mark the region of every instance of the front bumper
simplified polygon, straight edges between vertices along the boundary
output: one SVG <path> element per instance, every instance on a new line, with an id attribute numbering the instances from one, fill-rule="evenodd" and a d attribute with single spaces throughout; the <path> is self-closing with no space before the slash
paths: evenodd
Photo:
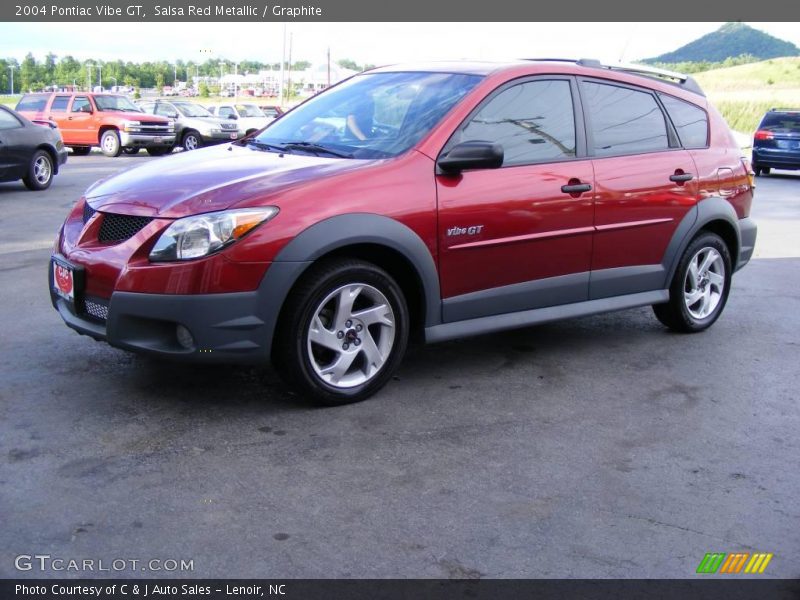
<path id="1" fill-rule="evenodd" d="M 65 301 L 53 291 L 53 263 L 51 259 L 48 276 L 48 286 L 52 304 L 67 325 L 79 333 L 125 350 L 188 362 L 264 364 L 270 357 L 274 333 L 284 300 L 297 279 L 310 263 L 306 262 L 290 262 L 272 263 L 256 290 L 244 292 L 193 294 L 168 294 L 114 291 L 108 299 L 78 295 L 74 303 Z M 193 337 L 191 347 L 185 347 L 179 339 L 178 325 L 185 327 Z M 53 257 L 63 259 L 59 253 Z"/>
<path id="2" fill-rule="evenodd" d="M 67 161 L 69 153 L 66 147 L 62 147 L 62 149 L 57 151 L 56 166 L 60 166 L 64 165 Z"/>
<path id="3" fill-rule="evenodd" d="M 258 309 L 257 292 L 198 295 L 168 295 L 122 292 L 114 292 L 106 306 L 100 299 L 88 298 L 73 305 L 52 293 L 51 289 L 51 301 L 66 324 L 79 333 L 122 349 L 174 359 L 197 362 L 258 363 L 266 361 L 269 356 L 268 342 L 272 339 L 266 330 L 264 321 L 257 316 Z M 193 344 L 187 348 L 179 342 L 178 329 L 180 324 L 191 333 Z M 103 313 L 106 319 L 97 316 L 96 306 L 105 306 Z"/>
<path id="4" fill-rule="evenodd" d="M 204 142 L 208 144 L 215 143 L 220 143 L 234 141 L 240 137 L 238 130 L 234 129 L 234 130 L 219 132 L 211 132 L 201 133 L 201 136 Z"/>
<path id="5" fill-rule="evenodd" d="M 172 147 L 175 143 L 176 137 L 174 132 L 162 135 L 143 134 L 124 132 L 120 132 L 120 142 L 123 147 L 150 148 L 159 147 Z"/>

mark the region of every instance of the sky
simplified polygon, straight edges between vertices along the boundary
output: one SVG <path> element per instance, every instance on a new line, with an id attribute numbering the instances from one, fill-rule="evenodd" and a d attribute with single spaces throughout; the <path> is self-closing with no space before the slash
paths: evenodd
<path id="1" fill-rule="evenodd" d="M 324 64 L 328 47 L 333 61 L 348 58 L 358 63 L 379 65 L 410 61 L 456 59 L 501 59 L 539 57 L 596 58 L 606 62 L 629 61 L 654 56 L 677 48 L 720 27 L 723 23 L 326 23 L 140 23 L 86 24 L 78 37 L 74 23 L 15 23 L 1 22 L 0 27 L 0 56 L 21 59 L 30 51 L 40 60 L 49 52 L 62 56 L 69 54 L 80 60 L 90 59 L 135 61 L 177 60 L 205 62 L 206 58 L 279 62 L 282 54 L 284 28 L 287 34 L 287 50 L 291 38 L 292 60 L 307 60 L 315 64 Z M 754 27 L 800 46 L 800 28 L 797 23 L 749 23 Z"/>

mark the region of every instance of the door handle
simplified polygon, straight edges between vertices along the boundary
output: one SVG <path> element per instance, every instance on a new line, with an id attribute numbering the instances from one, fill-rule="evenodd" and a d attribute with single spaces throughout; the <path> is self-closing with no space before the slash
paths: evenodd
<path id="1" fill-rule="evenodd" d="M 669 177 L 671 181 L 679 183 L 684 183 L 690 181 L 694 177 L 692 173 L 685 173 L 679 170 Z"/>
<path id="2" fill-rule="evenodd" d="M 587 183 L 580 183 L 579 180 L 570 180 L 569 184 L 561 186 L 561 192 L 569 194 L 580 194 L 584 192 L 592 191 L 592 185 Z"/>

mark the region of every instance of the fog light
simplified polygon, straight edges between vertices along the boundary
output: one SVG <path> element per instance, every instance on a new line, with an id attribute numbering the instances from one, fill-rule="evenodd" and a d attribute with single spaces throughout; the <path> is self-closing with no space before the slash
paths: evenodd
<path id="1" fill-rule="evenodd" d="M 192 335 L 189 330 L 184 325 L 178 324 L 176 328 L 176 335 L 178 343 L 184 348 L 191 351 L 194 347 L 194 340 Z"/>

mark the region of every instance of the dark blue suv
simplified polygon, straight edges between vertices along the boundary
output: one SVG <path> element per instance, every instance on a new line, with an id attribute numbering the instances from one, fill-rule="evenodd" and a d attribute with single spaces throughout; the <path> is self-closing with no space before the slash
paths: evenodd
<path id="1" fill-rule="evenodd" d="M 788 169 L 800 169 L 800 109 L 781 109 L 773 108 L 765 114 L 754 136 L 752 159 L 752 167 L 756 175 L 769 174 L 771 168 Z"/>

